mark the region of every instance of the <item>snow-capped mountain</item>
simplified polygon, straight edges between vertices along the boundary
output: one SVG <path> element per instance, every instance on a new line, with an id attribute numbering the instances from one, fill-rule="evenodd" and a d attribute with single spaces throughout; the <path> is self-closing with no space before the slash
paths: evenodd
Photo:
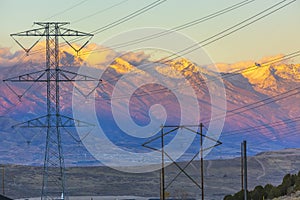
<path id="1" fill-rule="evenodd" d="M 201 66 L 184 59 L 179 59 L 161 65 L 150 60 L 148 56 L 140 52 L 121 56 L 115 59 L 110 63 L 106 63 L 103 58 L 114 57 L 106 53 L 98 63 L 93 57 L 78 57 L 62 50 L 60 55 L 62 68 L 72 72 L 80 71 L 79 66 L 84 65 L 88 66 L 88 71 L 98 79 L 101 74 L 102 83 L 92 96 L 95 101 L 95 107 L 99 123 L 114 143 L 131 151 L 142 151 L 141 144 L 147 140 L 142 140 L 123 133 L 114 120 L 112 105 L 120 113 L 129 112 L 132 121 L 140 126 L 145 126 L 150 123 L 149 109 L 154 105 L 159 104 L 164 108 L 167 115 L 166 123 L 177 124 L 181 121 L 182 108 L 188 113 L 190 118 L 196 117 L 200 113 L 200 122 L 204 122 L 208 128 L 212 114 L 211 93 L 216 91 L 206 84 L 217 80 L 221 77 L 224 84 L 226 95 L 227 114 L 223 130 L 220 139 L 224 144 L 214 149 L 209 155 L 210 158 L 239 155 L 239 145 L 242 140 L 249 141 L 249 152 L 253 154 L 261 151 L 292 147 L 296 147 L 300 140 L 297 134 L 299 130 L 300 98 L 299 89 L 300 75 L 300 64 L 292 64 L 287 61 L 264 65 L 254 61 L 234 64 L 216 64 L 220 72 L 210 70 L 210 66 Z M 43 130 L 37 130 L 11 129 L 12 125 L 46 114 L 46 86 L 42 83 L 13 83 L 8 81 L 0 85 L 1 116 L 0 121 L 1 133 L 0 158 L 1 162 L 38 164 L 42 163 L 45 135 Z M 18 63 L 9 67 L 2 58 L 1 80 L 43 69 L 44 62 L 41 58 L 37 58 Z M 80 161 L 89 161 L 94 160 L 83 147 L 68 134 L 64 134 L 63 138 L 66 158 L 68 164 Z M 72 98 L 80 98 L 73 94 L 73 84 L 61 83 L 61 113 L 68 116 L 72 116 Z M 75 85 L 82 93 L 87 94 L 96 84 L 87 84 L 83 86 Z M 195 110 L 190 103 L 195 96 L 199 104 L 199 110 Z M 177 93 L 182 95 L 184 99 L 184 105 L 176 97 Z M 194 94 L 189 93 L 188 87 L 193 88 Z M 126 121 L 127 114 L 119 117 Z M 156 115 L 158 121 L 165 117 Z M 129 101 L 129 111 L 125 104 Z M 121 88 L 117 95 L 116 88 Z M 82 104 L 77 106 L 85 106 L 84 100 Z M 139 133 L 142 139 L 144 133 Z M 76 138 L 76 131 L 72 130 Z M 90 97 L 85 97 L 87 102 Z"/>

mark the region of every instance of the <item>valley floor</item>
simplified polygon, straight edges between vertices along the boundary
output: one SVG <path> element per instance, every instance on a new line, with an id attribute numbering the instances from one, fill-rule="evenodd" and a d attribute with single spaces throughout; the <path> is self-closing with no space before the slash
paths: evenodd
<path id="1" fill-rule="evenodd" d="M 148 200 L 149 198 L 134 196 L 71 196 L 70 195 L 69 200 L 134 200 Z M 18 200 L 40 200 L 40 197 L 36 197 L 32 198 L 27 198 L 15 199 Z"/>
<path id="2" fill-rule="evenodd" d="M 142 174 L 133 174 L 117 171 L 107 167 L 100 166 L 96 167 L 71 167 L 66 169 L 68 192 L 73 197 L 69 200 L 94 200 L 103 199 L 107 200 L 114 199 L 135 199 L 144 200 L 153 197 L 159 197 L 159 189 L 160 171 L 156 171 Z M 285 175 L 289 173 L 296 174 L 300 169 L 300 149 L 286 149 L 279 151 L 262 153 L 248 158 L 248 189 L 252 190 L 255 186 L 268 184 L 279 185 Z M 204 174 L 205 196 L 205 200 L 218 200 L 223 199 L 225 195 L 233 194 L 240 190 L 241 186 L 240 163 L 240 158 L 232 158 L 234 159 L 214 160 L 206 160 L 204 163 Z M 6 166 L 5 185 L 6 193 L 9 197 L 23 200 L 30 197 L 37 197 L 40 195 L 42 178 L 42 167 L 12 165 Z M 189 179 L 182 173 L 166 190 L 173 198 L 181 198 L 186 197 L 199 199 L 201 196 L 201 190 Z M 190 166 L 186 168 L 186 172 L 200 184 L 200 166 L 199 161 L 193 161 Z M 171 165 L 165 168 L 165 182 L 167 186 L 180 170 L 175 165 Z M 183 167 L 187 163 L 178 163 Z M 288 198 L 279 200 L 292 200 L 287 197 Z M 40 198 L 30 199 L 35 200 Z M 299 199 L 300 197 L 294 197 Z"/>

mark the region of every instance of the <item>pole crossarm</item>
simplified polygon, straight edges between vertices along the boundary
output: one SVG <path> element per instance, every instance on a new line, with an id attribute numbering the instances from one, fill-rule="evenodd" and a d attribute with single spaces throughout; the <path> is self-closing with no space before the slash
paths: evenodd
<path id="1" fill-rule="evenodd" d="M 206 135 L 202 134 L 199 132 L 192 129 L 190 128 L 195 127 L 199 127 L 199 125 L 182 125 L 178 126 L 174 125 L 164 125 L 166 126 L 161 126 L 161 128 L 171 128 L 173 129 L 163 134 L 163 136 L 165 136 L 181 128 L 188 130 L 196 134 L 204 137 L 217 143 L 217 144 L 213 146 L 212 148 L 220 145 L 222 144 L 222 142 Z M 142 144 L 142 146 L 149 147 L 146 145 L 162 137 L 161 135 L 158 136 Z M 210 148 L 211 148 L 211 147 L 207 147 Z"/>
<path id="2" fill-rule="evenodd" d="M 160 134 L 159 136 L 155 137 L 148 141 L 142 144 L 142 146 L 146 147 L 147 148 L 151 147 L 146 144 L 149 144 L 158 139 L 162 137 Z M 179 129 L 178 127 L 174 127 L 173 129 L 163 134 L 163 136 L 165 136 Z M 158 150 L 160 149 L 155 149 L 155 148 L 153 149 Z"/>
<path id="3" fill-rule="evenodd" d="M 216 145 L 212 146 L 214 147 L 222 144 L 222 142 L 213 138 L 203 134 L 199 132 L 192 130 L 194 129 L 189 128 L 189 126 L 184 126 L 181 128 L 183 128 L 192 132 L 196 134 L 204 137 L 212 141 L 216 142 Z"/>
<path id="4" fill-rule="evenodd" d="M 67 116 L 61 115 L 59 117 L 60 119 L 59 124 L 53 123 L 51 123 L 49 127 L 59 127 L 63 128 L 82 127 L 89 127 L 94 126 L 93 124 L 76 119 Z M 13 125 L 12 128 L 20 127 L 21 128 L 47 128 L 48 126 L 48 121 L 46 120 L 53 118 L 53 119 L 57 117 L 56 115 L 47 115 L 43 116 L 29 120 L 28 121 Z M 50 120 L 53 121 L 55 120 Z"/>

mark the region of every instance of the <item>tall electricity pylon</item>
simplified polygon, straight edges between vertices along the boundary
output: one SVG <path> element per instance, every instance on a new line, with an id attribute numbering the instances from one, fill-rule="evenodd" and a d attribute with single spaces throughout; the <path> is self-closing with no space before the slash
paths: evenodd
<path id="1" fill-rule="evenodd" d="M 36 118 L 16 125 L 16 126 L 21 127 L 31 128 L 35 127 L 46 128 L 46 145 L 44 161 L 43 178 L 41 200 L 68 199 L 68 195 L 66 187 L 65 166 L 61 138 L 61 128 L 70 127 L 85 127 L 91 124 L 84 122 L 60 114 L 60 83 L 63 82 L 86 81 L 98 81 L 98 86 L 101 80 L 88 76 L 79 74 L 69 71 L 60 68 L 59 63 L 59 37 L 62 37 L 66 42 L 69 45 L 78 52 L 87 44 L 89 40 L 81 47 L 77 51 L 64 37 L 68 36 L 85 37 L 91 38 L 93 35 L 91 34 L 69 29 L 64 27 L 69 22 L 36 22 L 33 24 L 40 26 L 39 28 L 29 30 L 18 33 L 12 34 L 11 35 L 18 44 L 28 53 L 38 41 L 33 46 L 28 49 L 24 48 L 15 38 L 17 36 L 33 36 L 46 37 L 46 69 L 26 74 L 21 75 L 4 80 L 6 82 L 44 82 L 47 86 L 47 115 Z"/>

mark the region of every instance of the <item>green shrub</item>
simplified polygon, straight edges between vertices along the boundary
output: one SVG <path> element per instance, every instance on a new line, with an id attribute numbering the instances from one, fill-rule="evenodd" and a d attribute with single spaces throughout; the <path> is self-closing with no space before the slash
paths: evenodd
<path id="1" fill-rule="evenodd" d="M 233 196 L 231 195 L 226 195 L 224 198 L 224 200 L 235 200 Z"/>
<path id="2" fill-rule="evenodd" d="M 250 192 L 249 199 L 262 200 L 263 200 L 263 198 L 265 194 L 264 189 L 263 187 L 259 185 L 260 186 L 256 186 L 254 190 Z"/>
<path id="3" fill-rule="evenodd" d="M 278 186 L 276 187 L 271 184 L 264 185 L 266 186 L 264 187 L 260 186 L 260 185 L 255 187 L 253 191 L 249 191 L 248 194 L 248 199 L 259 200 L 268 199 L 266 198 L 270 199 L 286 195 L 296 191 L 300 190 L 300 170 L 297 175 L 286 174 L 283 178 L 282 183 Z M 228 195 L 224 197 L 224 200 L 243 200 L 244 196 L 244 191 L 242 190 L 232 195 Z"/>
<path id="4" fill-rule="evenodd" d="M 273 199 L 272 198 L 280 197 L 281 195 L 281 191 L 279 187 L 273 187 L 268 194 L 267 198 Z"/>

